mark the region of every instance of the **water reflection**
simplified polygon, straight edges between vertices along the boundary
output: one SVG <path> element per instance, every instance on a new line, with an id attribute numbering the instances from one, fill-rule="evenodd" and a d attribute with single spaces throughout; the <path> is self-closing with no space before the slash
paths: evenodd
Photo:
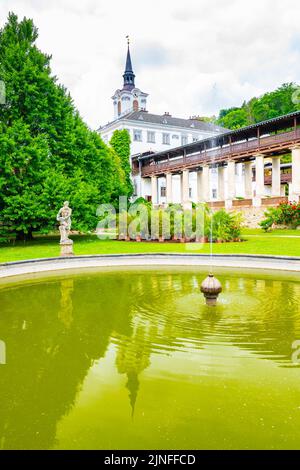
<path id="1" fill-rule="evenodd" d="M 228 348 L 234 346 L 239 351 L 254 354 L 257 360 L 266 359 L 279 366 L 291 367 L 292 342 L 300 337 L 300 283 L 260 278 L 218 275 L 224 287 L 219 305 L 213 309 L 206 306 L 198 287 L 204 275 L 185 272 L 130 271 L 98 273 L 81 276 L 65 277 L 0 289 L 0 332 L 6 343 L 9 358 L 7 366 L 0 368 L 0 447 L 4 449 L 52 448 L 56 445 L 57 424 L 70 413 L 83 386 L 85 379 L 95 362 L 104 358 L 109 347 L 115 347 L 116 353 L 110 368 L 125 378 L 130 414 L 133 418 L 144 373 L 152 367 L 154 359 L 159 363 L 159 374 L 176 376 L 176 359 L 192 358 L 195 364 L 195 374 L 206 376 L 230 375 L 232 363 L 227 356 L 220 356 L 218 368 L 207 351 L 208 346 Z M 183 372 L 178 372 L 177 381 L 181 380 Z"/>

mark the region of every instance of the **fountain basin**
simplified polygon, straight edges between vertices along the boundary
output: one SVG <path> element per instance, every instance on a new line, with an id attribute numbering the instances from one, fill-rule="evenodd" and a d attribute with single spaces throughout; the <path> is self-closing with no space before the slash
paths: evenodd
<path id="1" fill-rule="evenodd" d="M 64 270 L 119 266 L 197 266 L 238 268 L 242 269 L 269 270 L 274 270 L 300 272 L 300 257 L 273 256 L 265 255 L 226 255 L 214 254 L 212 260 L 209 255 L 197 254 L 171 254 L 167 253 L 155 254 L 148 254 L 143 254 L 86 255 L 69 257 L 46 258 L 3 263 L 0 263 L 0 278 L 25 274 Z"/>
<path id="2" fill-rule="evenodd" d="M 0 286 L 0 339 L 6 343 L 7 365 L 0 365 L 1 402 L 0 421 L 8 424 L 0 429 L 0 440 L 4 449 L 86 449 L 124 449 L 147 448 L 151 449 L 270 448 L 298 448 L 300 436 L 299 388 L 300 371 L 293 346 L 295 340 L 300 339 L 300 279 L 298 273 L 267 273 L 262 270 L 247 274 L 226 269 L 215 269 L 223 288 L 222 296 L 213 311 L 206 305 L 198 287 L 208 271 L 201 267 L 123 267 L 88 269 L 84 272 L 63 271 L 2 279 Z"/>

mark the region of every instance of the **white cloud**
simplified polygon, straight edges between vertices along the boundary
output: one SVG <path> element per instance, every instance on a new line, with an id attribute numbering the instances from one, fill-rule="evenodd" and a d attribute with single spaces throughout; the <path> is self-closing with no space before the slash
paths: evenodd
<path id="1" fill-rule="evenodd" d="M 93 129 L 113 118 L 111 97 L 116 88 L 121 88 L 126 49 L 125 36 L 129 33 L 132 39 L 132 58 L 136 76 L 136 85 L 150 94 L 148 110 L 159 114 L 168 111 L 174 115 L 185 117 L 195 114 L 205 115 L 215 113 L 221 108 L 238 105 L 244 100 L 273 89 L 286 81 L 299 81 L 300 65 L 299 59 L 300 51 L 298 26 L 300 14 L 299 0 L 254 0 L 250 2 L 243 0 L 169 0 L 148 2 L 136 0 L 130 2 L 94 0 L 0 0 L 0 21 L 2 26 L 10 10 L 21 16 L 32 17 L 40 32 L 38 44 L 42 50 L 53 55 L 52 66 L 53 72 L 70 91 L 81 114 Z"/>

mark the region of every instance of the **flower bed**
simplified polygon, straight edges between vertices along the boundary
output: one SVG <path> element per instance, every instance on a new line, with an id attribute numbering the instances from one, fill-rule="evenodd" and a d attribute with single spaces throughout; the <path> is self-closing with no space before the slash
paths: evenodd
<path id="1" fill-rule="evenodd" d="M 215 242 L 221 242 L 240 241 L 242 217 L 240 213 L 228 212 L 223 209 L 213 212 L 210 209 L 206 204 L 193 205 L 192 209 L 183 209 L 180 205 L 171 204 L 164 208 L 155 208 L 149 202 L 144 203 L 139 200 L 138 203 L 132 204 L 128 211 L 123 211 L 117 215 L 116 225 L 119 240 L 130 240 L 139 242 L 143 240 L 164 242 L 165 241 L 192 242 L 204 243 L 211 240 Z"/>
<path id="2" fill-rule="evenodd" d="M 266 218 L 259 224 L 263 230 L 268 231 L 277 226 L 282 226 L 294 229 L 300 226 L 300 202 L 281 202 L 277 207 L 273 208 L 268 208 L 265 213 Z"/>

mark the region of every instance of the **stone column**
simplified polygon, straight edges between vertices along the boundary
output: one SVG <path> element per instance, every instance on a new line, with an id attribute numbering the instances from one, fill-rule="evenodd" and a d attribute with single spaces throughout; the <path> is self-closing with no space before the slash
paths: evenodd
<path id="1" fill-rule="evenodd" d="M 189 190 L 189 170 L 184 170 L 182 171 L 181 180 L 181 201 L 184 207 L 186 207 L 190 205 Z"/>
<path id="2" fill-rule="evenodd" d="M 235 197 L 235 162 L 231 160 L 229 160 L 227 166 L 227 198 L 225 202 L 225 207 L 227 208 L 231 208 L 232 206 L 232 201 Z"/>
<path id="3" fill-rule="evenodd" d="M 225 180 L 224 176 L 225 172 L 225 167 L 221 166 L 219 167 L 218 168 L 218 200 L 223 201 L 225 200 Z"/>
<path id="4" fill-rule="evenodd" d="M 209 174 L 209 168 L 206 164 L 202 167 L 202 171 L 198 171 L 197 174 L 197 201 L 198 203 L 203 202 L 207 202 L 210 200 L 210 196 L 209 189 L 210 191 Z"/>
<path id="5" fill-rule="evenodd" d="M 257 207 L 262 205 L 261 204 L 261 200 L 264 195 L 264 155 L 260 154 L 255 155 L 256 159 L 255 158 L 256 179 L 256 195 L 254 199 L 253 197 L 253 205 Z"/>
<path id="6" fill-rule="evenodd" d="M 173 202 L 172 189 L 172 173 L 166 173 L 166 200 L 167 204 L 171 204 Z"/>
<path id="7" fill-rule="evenodd" d="M 272 195 L 273 197 L 277 197 L 281 195 L 281 178 L 280 161 L 280 157 L 276 156 L 272 158 Z"/>
<path id="8" fill-rule="evenodd" d="M 157 205 L 158 203 L 158 189 L 157 176 L 151 176 L 151 200 L 153 205 Z"/>
<path id="9" fill-rule="evenodd" d="M 198 170 L 197 173 L 197 203 L 203 202 L 202 187 L 202 172 Z"/>
<path id="10" fill-rule="evenodd" d="M 247 162 L 245 163 L 244 164 L 244 183 L 245 197 L 246 199 L 250 199 L 253 197 L 252 184 L 252 162 Z"/>
<path id="11" fill-rule="evenodd" d="M 292 148 L 292 178 L 291 193 L 289 196 L 290 201 L 300 202 L 300 146 L 295 146 L 297 147 Z"/>

